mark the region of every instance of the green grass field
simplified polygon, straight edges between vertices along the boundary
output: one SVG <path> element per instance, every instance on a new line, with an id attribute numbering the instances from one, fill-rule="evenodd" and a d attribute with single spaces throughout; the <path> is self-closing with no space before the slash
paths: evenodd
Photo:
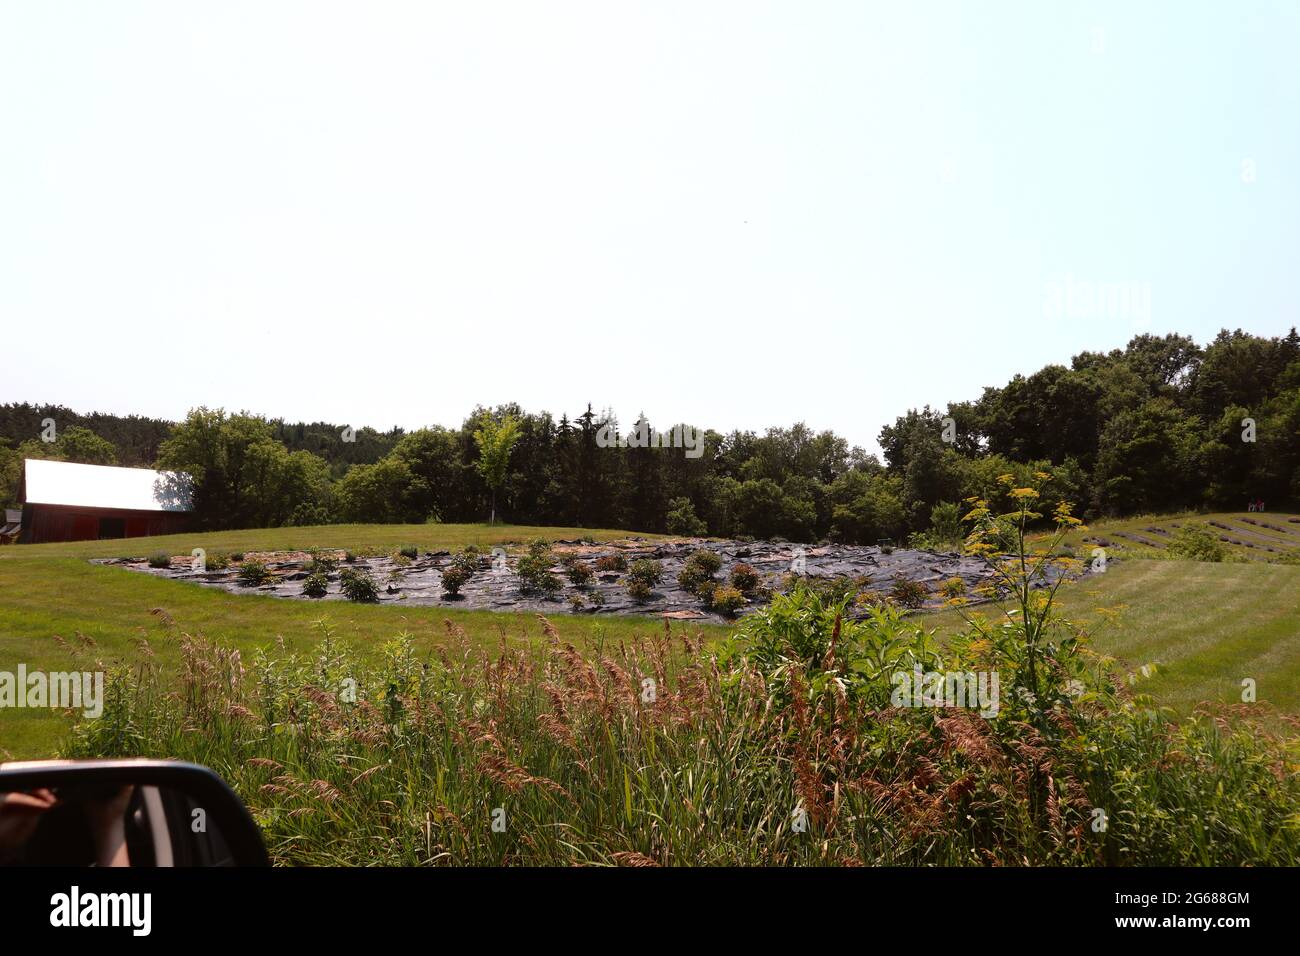
<path id="1" fill-rule="evenodd" d="M 291 649 L 306 649 L 320 639 L 317 620 L 328 619 L 338 637 L 376 645 L 405 630 L 417 638 L 421 647 L 430 647 L 445 635 L 444 619 L 460 625 L 472 639 L 486 643 L 536 639 L 542 634 L 535 614 L 470 611 L 433 607 L 372 606 L 333 602 L 328 606 L 255 595 L 233 595 L 203 586 L 168 580 L 89 563 L 88 558 L 148 554 L 159 550 L 182 555 L 199 546 L 211 552 L 333 547 L 386 552 L 410 544 L 433 550 L 525 542 L 537 537 L 560 540 L 584 537 L 605 540 L 629 537 L 628 533 L 587 529 L 473 525 L 337 525 L 166 536 L 156 538 L 7 547 L 0 551 L 0 670 L 14 671 L 20 661 L 31 670 L 89 670 L 88 663 L 133 658 L 138 638 L 146 637 L 164 665 L 176 660 L 176 650 L 154 608 L 161 608 L 176 621 L 177 629 L 241 648 L 245 656 L 282 638 Z M 52 755 L 68 722 L 54 711 L 0 709 L 0 757 L 31 758 Z M 659 620 L 609 615 L 573 615 L 558 601 L 552 615 L 564 636 L 579 645 L 619 639 L 663 625 Z M 79 632 L 96 642 L 75 664 L 55 636 L 74 642 Z"/>
<path id="2" fill-rule="evenodd" d="M 282 638 L 290 648 L 306 649 L 320 638 L 315 622 L 326 617 L 339 637 L 374 646 L 404 630 L 416 637 L 420 648 L 432 647 L 445 636 L 444 619 L 460 625 L 472 639 L 488 644 L 541 637 L 535 615 L 423 607 L 369 606 L 331 602 L 330 606 L 222 591 L 88 563 L 87 558 L 145 554 L 163 550 L 182 555 L 199 546 L 211 552 L 332 547 L 388 552 L 408 543 L 434 550 L 522 542 L 532 538 L 609 540 L 629 536 L 624 531 L 472 525 L 351 526 L 341 525 L 170 536 L 162 538 L 0 548 L 0 670 L 14 670 L 21 661 L 31 670 L 89 669 L 92 662 L 133 659 L 138 638 L 146 638 L 164 665 L 176 659 L 175 640 L 153 609 L 162 608 L 182 631 L 241 648 L 246 657 Z M 1300 713 L 1300 567 L 1259 563 L 1217 564 L 1120 559 L 1105 573 L 1062 590 L 1066 613 L 1095 626 L 1094 647 L 1134 667 L 1156 662 L 1159 673 L 1143 686 L 1160 701 L 1186 713 L 1200 701 L 1238 702 L 1242 677 L 1255 678 L 1260 701 L 1286 714 Z M 67 718 L 48 710 L 0 710 L 0 756 L 32 758 L 53 754 L 67 726 Z M 550 616 L 564 637 L 581 646 L 622 639 L 664 626 L 659 619 L 606 615 L 573 615 L 559 602 Z M 925 624 L 946 632 L 962 624 L 953 611 L 925 616 Z M 75 662 L 54 636 L 76 643 L 78 633 L 95 641 Z M 723 626 L 673 623 L 720 639 L 728 630 Z M 1094 535 L 1113 532 L 1109 525 L 1092 529 Z M 1098 608 L 1119 608 L 1114 620 Z"/>
<path id="3" fill-rule="evenodd" d="M 1300 567 L 1256 563 L 1220 564 L 1182 561 L 1122 559 L 1111 563 L 1106 572 L 1063 587 L 1059 597 L 1065 617 L 1089 626 L 1094 650 L 1114 657 L 1131 671 L 1155 663 L 1156 675 L 1141 681 L 1140 689 L 1185 715 L 1201 702 L 1239 703 L 1243 677 L 1256 680 L 1258 700 L 1271 710 L 1292 715 L 1300 714 Z M 957 611 L 944 611 L 929 615 L 926 623 L 945 632 L 963 624 Z M 992 608 L 983 612 L 993 619 Z"/>
<path id="4" fill-rule="evenodd" d="M 474 524 L 415 524 L 410 525 L 340 524 L 171 535 L 142 538 L 15 546 L 0 549 L 0 558 L 81 558 L 142 557 L 162 550 L 174 555 L 187 554 L 198 546 L 210 552 L 235 552 L 334 548 L 387 553 L 409 544 L 428 550 L 455 549 L 471 544 L 479 546 L 522 544 L 540 536 L 554 541 L 586 538 L 603 541 L 633 537 L 664 538 L 660 535 L 598 529 Z"/>
<path id="5" fill-rule="evenodd" d="M 1100 522 L 1084 531 L 1074 532 L 1066 539 L 1084 552 L 1105 540 L 1107 549 L 1121 555 L 1127 553 L 1162 552 L 1181 526 L 1187 524 L 1205 525 L 1234 557 L 1267 562 L 1289 552 L 1300 552 L 1300 517 L 1284 513 L 1227 512 L 1221 513 L 1143 516 Z"/>

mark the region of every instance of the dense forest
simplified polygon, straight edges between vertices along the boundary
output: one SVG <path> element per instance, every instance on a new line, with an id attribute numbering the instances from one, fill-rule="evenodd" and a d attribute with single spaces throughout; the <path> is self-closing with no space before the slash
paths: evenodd
<path id="1" fill-rule="evenodd" d="M 871 543 L 939 530 L 948 536 L 956 504 L 974 495 L 996 502 L 1003 489 L 996 476 L 1051 471 L 1053 496 L 1073 501 L 1087 517 L 1215 507 L 1238 509 L 1257 498 L 1277 509 L 1300 500 L 1300 338 L 1294 329 L 1280 339 L 1224 330 L 1205 347 L 1182 335 L 1137 335 L 1123 350 L 1081 354 L 944 408 L 911 410 L 879 433 L 884 462 L 828 431 L 815 432 L 801 423 L 763 433 L 703 430 L 704 454 L 692 458 L 680 448 L 606 447 L 601 431 L 619 423 L 589 407 L 574 419 L 510 406 L 475 409 L 460 427 L 380 432 L 325 423 L 297 424 L 200 407 L 180 423 L 23 404 L 0 405 L 0 495 L 15 503 L 22 457 L 162 467 L 193 475 L 199 521 L 211 528 L 354 522 L 485 521 L 495 491 L 497 515 L 510 522 Z M 495 472 L 485 457 L 495 440 L 503 454 Z M 56 422 L 57 438 L 42 440 L 44 420 Z"/>

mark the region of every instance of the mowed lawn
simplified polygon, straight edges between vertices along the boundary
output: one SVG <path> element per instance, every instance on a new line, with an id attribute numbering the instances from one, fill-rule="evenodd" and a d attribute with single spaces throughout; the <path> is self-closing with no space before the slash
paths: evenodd
<path id="1" fill-rule="evenodd" d="M 1258 701 L 1274 712 L 1300 716 L 1300 567 L 1259 563 L 1223 564 L 1182 561 L 1123 559 L 1111 562 L 1106 572 L 1063 587 L 1059 594 L 1065 616 L 1090 626 L 1092 649 L 1114 657 L 1130 671 L 1155 663 L 1156 675 L 1140 681 L 1137 688 L 1185 715 L 1201 702 L 1241 703 L 1242 679 L 1254 678 Z M 929 616 L 928 624 L 945 632 L 963 623 L 957 612 L 945 611 Z M 996 619 L 995 610 L 985 607 L 984 615 Z"/>
<path id="2" fill-rule="evenodd" d="M 542 639 L 536 614 L 299 601 L 239 594 L 88 563 L 87 558 L 167 551 L 182 555 L 199 546 L 210 552 L 329 547 L 386 552 L 408 544 L 434 550 L 526 542 L 532 538 L 609 540 L 629 537 L 627 532 L 584 529 L 467 525 L 361 526 L 272 529 L 119 541 L 7 547 L 0 551 L 0 670 L 83 670 L 138 659 L 137 640 L 145 637 L 165 667 L 178 661 L 176 633 L 185 632 L 240 648 L 245 657 L 282 639 L 289 648 L 307 650 L 321 638 L 316 621 L 327 619 L 338 637 L 374 647 L 404 631 L 425 649 L 447 640 L 444 620 L 460 625 L 472 640 L 485 646 Z M 1242 678 L 1254 678 L 1263 709 L 1300 714 L 1300 567 L 1262 564 L 1217 564 L 1119 559 L 1104 573 L 1062 589 L 1063 607 L 1070 616 L 1093 625 L 1093 646 L 1134 668 L 1155 662 L 1158 674 L 1141 685 L 1159 701 L 1187 714 L 1200 701 L 1239 702 Z M 66 717 L 49 710 L 0 710 L 0 759 L 51 756 L 69 725 Z M 663 620 L 646 617 L 574 615 L 559 601 L 549 617 L 565 639 L 586 647 L 662 632 Z M 963 625 L 955 612 L 922 615 L 918 622 L 947 634 Z M 719 639 L 729 632 L 724 626 L 674 621 L 672 629 Z M 78 633 L 95 642 L 74 659 L 54 637 L 76 644 Z M 170 631 L 153 609 L 163 609 L 177 624 Z"/>
<path id="3" fill-rule="evenodd" d="M 237 552 L 326 548 L 350 549 L 356 552 L 389 553 L 409 544 L 428 550 L 455 550 L 471 544 L 481 546 L 524 544 L 539 537 L 554 541 L 584 538 L 600 541 L 638 537 L 654 539 L 666 536 L 602 529 L 472 524 L 341 524 L 185 534 L 140 538 L 15 546 L 0 549 L 0 559 L 67 557 L 89 558 L 142 557 L 162 550 L 174 555 L 188 554 L 199 546 L 210 552 Z"/>
<path id="4" fill-rule="evenodd" d="M 1180 527 L 1192 524 L 1206 527 L 1232 556 L 1259 561 L 1275 560 L 1288 552 L 1300 552 L 1300 516 L 1279 512 L 1241 512 L 1190 513 L 1110 519 L 1070 533 L 1065 540 L 1086 556 L 1099 540 L 1106 540 L 1108 551 L 1118 555 L 1130 553 L 1140 556 L 1143 551 L 1162 552 L 1174 538 Z"/>

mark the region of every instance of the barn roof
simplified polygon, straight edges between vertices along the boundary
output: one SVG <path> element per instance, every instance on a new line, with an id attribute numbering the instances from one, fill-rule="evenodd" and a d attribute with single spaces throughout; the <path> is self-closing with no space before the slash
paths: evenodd
<path id="1" fill-rule="evenodd" d="M 189 477 L 181 473 L 157 471 L 150 469 L 94 465 L 38 459 L 25 459 L 25 501 L 29 504 L 41 504 L 141 511 L 184 512 L 192 510 Z"/>

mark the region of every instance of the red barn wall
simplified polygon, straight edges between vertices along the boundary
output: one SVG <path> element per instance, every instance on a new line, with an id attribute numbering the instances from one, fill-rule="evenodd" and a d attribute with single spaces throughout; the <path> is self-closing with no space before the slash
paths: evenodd
<path id="1" fill-rule="evenodd" d="M 136 511 L 36 504 L 29 504 L 24 509 L 22 543 L 37 543 L 89 540 L 104 538 L 139 537 L 186 532 L 191 524 L 189 513 Z"/>

